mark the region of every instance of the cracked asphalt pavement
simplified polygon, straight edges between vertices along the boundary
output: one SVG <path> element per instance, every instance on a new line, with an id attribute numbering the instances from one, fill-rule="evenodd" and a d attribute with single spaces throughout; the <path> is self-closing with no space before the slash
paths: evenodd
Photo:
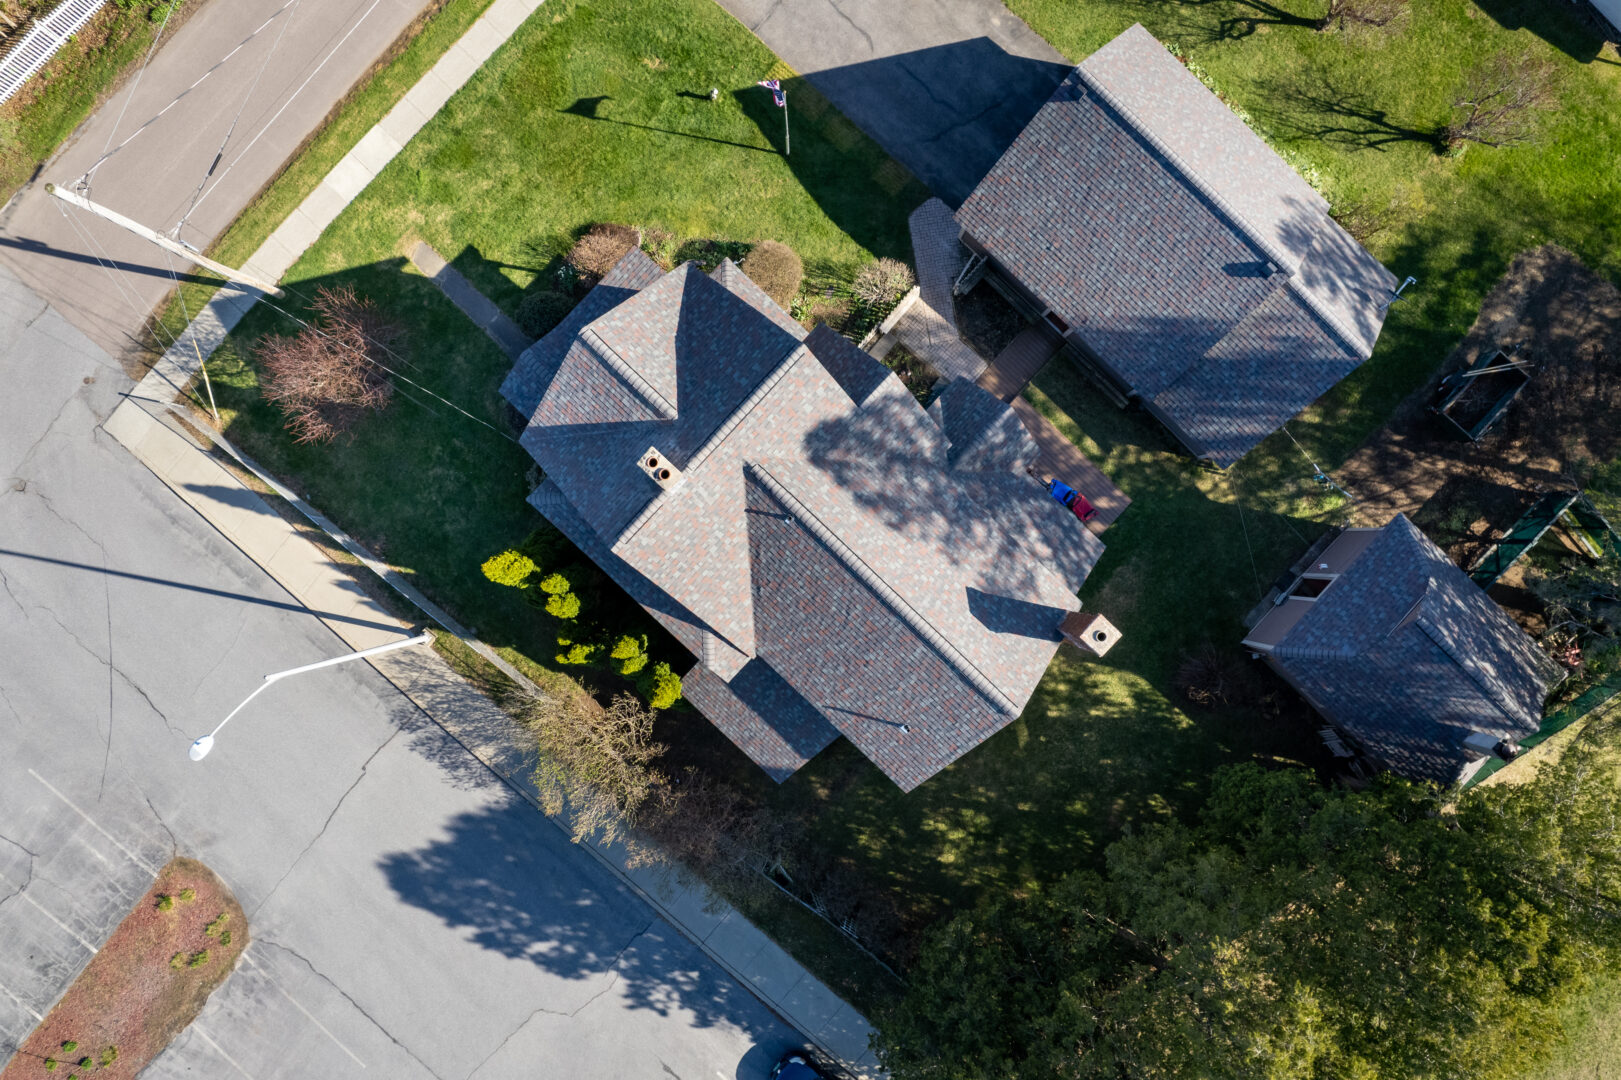
<path id="1" fill-rule="evenodd" d="M 0 267 L 0 803 L 0 1052 L 24 1038 L 174 853 L 200 858 L 223 877 L 247 911 L 251 941 L 240 966 L 191 1026 L 141 1075 L 148 1080 L 357 1076 L 413 1078 L 661 1077 L 695 1080 L 759 1079 L 798 1036 L 365 665 L 347 665 L 278 683 L 231 723 L 206 761 L 190 762 L 186 749 L 272 672 L 345 652 L 344 645 L 98 427 L 130 386 L 116 362 Z"/>

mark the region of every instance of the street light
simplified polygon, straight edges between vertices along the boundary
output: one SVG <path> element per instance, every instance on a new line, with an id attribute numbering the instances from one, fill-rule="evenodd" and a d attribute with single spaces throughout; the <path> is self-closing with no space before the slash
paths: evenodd
<path id="1" fill-rule="evenodd" d="M 199 761 L 206 757 L 213 747 L 215 737 L 222 728 L 255 697 L 275 681 L 298 674 L 372 656 L 403 647 L 431 642 L 434 636 L 428 631 L 417 636 L 265 676 L 263 683 L 221 721 L 212 732 L 194 741 L 189 750 L 189 758 L 194 761 Z"/>

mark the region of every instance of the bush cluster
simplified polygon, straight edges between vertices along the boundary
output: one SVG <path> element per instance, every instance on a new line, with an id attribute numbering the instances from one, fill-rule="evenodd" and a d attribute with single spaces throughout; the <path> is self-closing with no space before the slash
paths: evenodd
<path id="1" fill-rule="evenodd" d="M 592 284 L 605 275 L 627 254 L 641 245 L 642 237 L 640 230 L 632 226 L 607 223 L 600 223 L 590 227 L 574 244 L 567 255 L 567 260 L 585 284 Z"/>
<path id="2" fill-rule="evenodd" d="M 784 310 L 790 308 L 803 280 L 803 265 L 798 255 L 786 245 L 774 240 L 766 240 L 753 247 L 741 263 L 742 271 Z"/>
<path id="3" fill-rule="evenodd" d="M 589 607 L 573 581 L 580 571 L 567 567 L 545 571 L 529 553 L 508 549 L 486 560 L 480 568 L 488 581 L 523 592 L 526 600 L 560 622 L 554 659 L 560 665 L 586 667 L 598 665 L 606 659 L 618 675 L 635 678 L 639 692 L 653 709 L 667 709 L 681 699 L 681 679 L 666 662 L 651 663 L 646 634 L 613 632 L 584 617 Z"/>

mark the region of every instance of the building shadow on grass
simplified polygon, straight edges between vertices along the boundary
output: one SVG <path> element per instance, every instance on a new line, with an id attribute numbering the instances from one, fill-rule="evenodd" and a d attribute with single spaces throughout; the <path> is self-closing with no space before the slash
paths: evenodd
<path id="1" fill-rule="evenodd" d="M 881 160 L 855 160 L 863 132 L 905 169 L 952 206 L 959 206 L 1071 70 L 1066 64 L 1011 55 L 986 36 L 825 70 L 785 80 L 793 151 L 788 161 L 812 195 L 836 185 L 868 192 L 874 183 L 898 198 L 909 179 Z M 775 148 L 783 148 L 783 118 L 768 89 L 749 87 L 733 92 L 744 110 Z"/>
<path id="2" fill-rule="evenodd" d="M 785 1031 L 753 994 L 735 981 L 556 829 L 531 805 L 512 795 L 484 809 L 458 814 L 445 824 L 443 838 L 416 850 L 384 854 L 378 863 L 392 889 L 404 901 L 433 915 L 467 941 L 510 959 L 531 964 L 557 978 L 589 984 L 580 1001 L 608 988 L 630 1008 L 649 1010 L 665 1017 L 686 1016 L 691 1027 L 736 1027 L 775 1050 Z"/>
<path id="3" fill-rule="evenodd" d="M 1477 0 L 1477 6 L 1506 30 L 1525 29 L 1581 63 L 1600 63 L 1614 65 L 1618 62 L 1599 56 L 1606 40 L 1621 42 L 1621 29 L 1611 26 L 1596 10 L 1581 0 L 1574 4 L 1554 4 L 1539 0 Z"/>

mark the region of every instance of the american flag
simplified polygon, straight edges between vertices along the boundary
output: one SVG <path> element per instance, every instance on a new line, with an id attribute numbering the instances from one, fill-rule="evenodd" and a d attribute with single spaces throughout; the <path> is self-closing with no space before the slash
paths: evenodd
<path id="1" fill-rule="evenodd" d="M 773 93 L 775 104 L 779 107 L 786 108 L 786 94 L 781 88 L 779 80 L 761 80 L 756 84 L 770 89 Z"/>

